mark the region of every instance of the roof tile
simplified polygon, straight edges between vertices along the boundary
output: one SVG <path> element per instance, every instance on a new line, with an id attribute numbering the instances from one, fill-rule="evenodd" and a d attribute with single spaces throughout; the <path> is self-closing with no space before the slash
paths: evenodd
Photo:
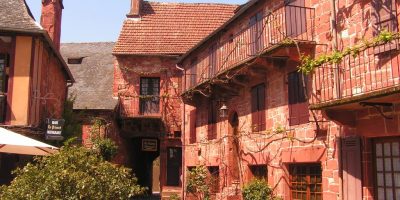
<path id="1" fill-rule="evenodd" d="M 127 18 L 124 23 L 123 27 L 116 45 L 113 51 L 114 54 L 133 54 L 137 55 L 144 54 L 151 55 L 155 54 L 164 55 L 162 54 L 174 55 L 183 54 L 198 42 L 220 26 L 225 22 L 233 15 L 237 5 L 219 4 L 191 3 L 168 3 L 150 2 L 144 1 L 142 7 L 142 11 L 141 19 Z"/>

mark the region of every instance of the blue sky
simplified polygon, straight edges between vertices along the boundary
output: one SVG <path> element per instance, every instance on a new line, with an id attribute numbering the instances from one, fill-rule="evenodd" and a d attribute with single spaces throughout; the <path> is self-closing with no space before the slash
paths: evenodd
<path id="1" fill-rule="evenodd" d="M 62 42 L 85 42 L 108 41 L 116 41 L 126 15 L 130 9 L 130 0 L 64 0 L 64 5 L 62 27 L 62 34 L 61 38 Z M 241 4 L 246 2 L 248 0 L 159 0 L 163 2 L 185 2 L 190 3 L 194 2 L 203 3 L 222 3 Z M 38 22 L 40 20 L 41 0 L 26 0 L 36 19 Z"/>

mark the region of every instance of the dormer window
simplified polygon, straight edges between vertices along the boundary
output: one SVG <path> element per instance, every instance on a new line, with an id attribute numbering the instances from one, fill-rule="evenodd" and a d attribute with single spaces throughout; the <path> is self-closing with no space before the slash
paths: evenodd
<path id="1" fill-rule="evenodd" d="M 77 57 L 73 58 L 68 58 L 67 62 L 69 63 L 67 64 L 82 64 L 83 58 L 85 57 Z"/>

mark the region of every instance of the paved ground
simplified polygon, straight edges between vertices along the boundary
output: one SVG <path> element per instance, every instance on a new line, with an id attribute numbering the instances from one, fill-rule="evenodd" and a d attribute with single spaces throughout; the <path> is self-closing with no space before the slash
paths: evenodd
<path id="1" fill-rule="evenodd" d="M 161 200 L 161 197 L 158 195 L 152 195 L 154 196 L 139 197 L 134 198 L 131 200 Z"/>

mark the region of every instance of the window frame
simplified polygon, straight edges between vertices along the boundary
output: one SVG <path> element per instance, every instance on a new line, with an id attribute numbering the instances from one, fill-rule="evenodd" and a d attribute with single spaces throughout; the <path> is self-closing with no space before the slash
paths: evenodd
<path id="1" fill-rule="evenodd" d="M 400 145 L 400 137 L 387 137 L 385 138 L 374 138 L 372 143 L 373 145 L 372 150 L 373 148 L 373 154 L 372 152 L 373 159 L 373 163 L 372 161 L 373 166 L 374 180 L 374 198 L 378 199 L 379 192 L 378 179 L 377 159 L 376 150 L 376 144 L 381 143 L 382 145 L 382 155 L 384 156 L 384 144 L 389 142 L 390 144 L 391 142 L 391 147 L 390 152 L 392 156 L 393 150 L 392 143 L 398 143 L 400 148 Z M 388 187 L 391 187 L 393 191 L 393 199 L 398 200 L 400 199 L 396 199 L 395 191 L 396 193 L 395 179 L 394 172 L 395 174 L 393 167 L 393 157 L 391 157 L 391 166 L 392 172 L 391 170 L 392 186 Z M 382 171 L 384 175 L 383 178 L 384 183 L 384 187 L 382 188 L 386 189 L 386 175 L 385 177 L 386 171 L 385 166 L 385 162 L 383 161 L 382 163 L 384 172 Z M 387 194 L 385 189 L 384 195 L 385 199 Z M 400 189 L 400 186 L 397 186 L 398 189 Z M 400 173 L 400 171 L 397 171 L 397 173 Z M 397 157 L 400 158 L 400 155 Z"/>
<path id="2" fill-rule="evenodd" d="M 290 199 L 294 200 L 298 200 L 293 198 L 293 193 L 297 191 L 292 190 L 294 189 L 293 184 L 296 183 L 302 183 L 301 186 L 303 186 L 303 183 L 307 186 L 306 193 L 306 200 L 311 200 L 310 196 L 313 193 L 316 195 L 319 193 L 321 198 L 320 200 L 324 199 L 323 198 L 323 192 L 324 194 L 323 188 L 322 173 L 323 171 L 321 163 L 291 163 L 293 164 L 289 164 L 288 169 L 289 167 L 290 183 Z M 306 173 L 305 174 L 306 178 L 306 182 L 296 182 L 292 181 L 294 180 L 293 169 L 295 167 L 305 167 L 306 169 Z M 310 188 L 311 182 L 311 175 L 315 175 L 320 177 L 320 182 L 315 182 L 318 183 L 314 185 L 320 185 L 320 191 L 314 192 L 311 192 L 311 186 Z M 319 167 L 320 169 L 319 174 L 311 174 L 310 169 L 314 167 Z M 314 180 L 317 180 L 317 176 L 316 179 Z M 302 190 L 298 191 L 301 192 L 301 191 Z"/>
<path id="3" fill-rule="evenodd" d="M 7 106 L 9 79 L 9 74 L 11 70 L 11 65 L 10 67 L 11 61 L 11 57 L 10 53 L 6 52 L 0 52 L 0 60 L 3 60 L 4 62 L 2 67 L 0 68 L 3 68 L 1 78 L 3 81 L 0 86 L 0 123 L 4 123 L 6 122 L 7 112 Z M 3 54 L 3 59 L 1 59 L 1 57 Z"/>
<path id="4" fill-rule="evenodd" d="M 151 95 L 151 99 L 147 99 L 141 98 L 139 100 L 139 112 L 141 115 L 156 114 L 160 113 L 160 105 L 161 81 L 160 77 L 140 77 L 140 81 L 139 88 L 140 86 L 139 92 L 141 97 Z M 152 110 L 153 106 L 150 109 L 145 107 L 149 102 L 155 105 L 155 107 L 153 107 L 157 110 Z M 144 80 L 150 81 L 147 83 L 147 87 L 143 87 L 145 86 Z M 146 92 L 145 93 L 144 88 L 146 88 Z M 156 88 L 156 91 L 153 90 Z"/>

